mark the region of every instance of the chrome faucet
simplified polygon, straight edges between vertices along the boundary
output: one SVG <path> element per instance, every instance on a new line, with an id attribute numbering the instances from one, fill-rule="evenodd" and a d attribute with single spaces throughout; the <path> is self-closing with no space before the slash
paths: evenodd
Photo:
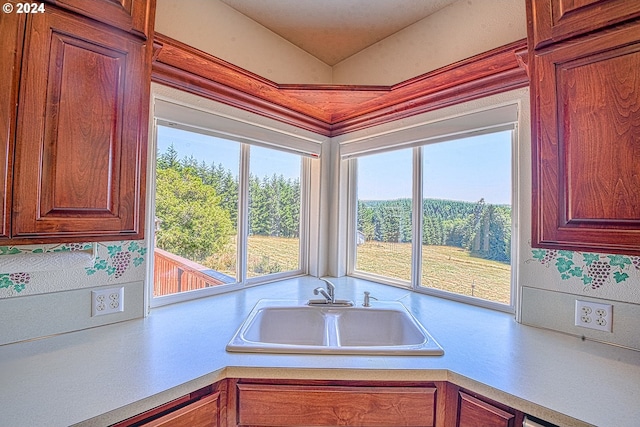
<path id="1" fill-rule="evenodd" d="M 321 278 L 319 279 L 326 283 L 327 291 L 321 287 L 314 289 L 314 295 L 320 294 L 324 296 L 327 304 L 335 304 L 335 285 L 330 282 L 330 281 L 326 279 Z"/>
<path id="2" fill-rule="evenodd" d="M 349 307 L 353 306 L 353 302 L 346 300 L 335 300 L 335 285 L 328 280 L 323 278 L 319 279 L 326 283 L 326 289 L 322 287 L 318 287 L 314 289 L 314 295 L 321 295 L 325 298 L 322 300 L 309 300 L 307 305 L 316 306 L 342 306 Z"/>

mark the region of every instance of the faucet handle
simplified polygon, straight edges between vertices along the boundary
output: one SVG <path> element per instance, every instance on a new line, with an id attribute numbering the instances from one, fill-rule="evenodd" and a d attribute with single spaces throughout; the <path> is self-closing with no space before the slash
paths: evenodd
<path id="1" fill-rule="evenodd" d="M 364 295 L 363 307 L 369 307 L 371 306 L 370 301 L 370 299 L 376 300 L 377 301 L 378 299 L 374 297 L 370 296 L 370 292 L 365 290 Z"/>
<path id="2" fill-rule="evenodd" d="M 327 279 L 323 278 L 318 278 L 322 281 L 325 282 L 327 289 L 327 291 L 331 298 L 331 301 L 334 302 L 335 300 L 335 285 Z"/>

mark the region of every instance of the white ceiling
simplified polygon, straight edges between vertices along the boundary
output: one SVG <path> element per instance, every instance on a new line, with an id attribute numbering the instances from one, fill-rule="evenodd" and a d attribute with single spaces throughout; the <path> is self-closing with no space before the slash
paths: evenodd
<path id="1" fill-rule="evenodd" d="M 426 17 L 457 0 L 219 0 L 331 66 Z"/>

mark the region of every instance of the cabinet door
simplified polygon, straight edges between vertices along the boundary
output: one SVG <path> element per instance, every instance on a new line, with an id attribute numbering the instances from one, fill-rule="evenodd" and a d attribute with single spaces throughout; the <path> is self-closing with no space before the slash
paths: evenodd
<path id="1" fill-rule="evenodd" d="M 533 246 L 539 247 L 615 253 L 640 254 L 640 72 L 640 22 L 614 31 L 606 31 L 534 56 L 534 75 L 532 87 L 533 188 Z"/>
<path id="2" fill-rule="evenodd" d="M 516 415 L 505 411 L 493 405 L 460 391 L 459 398 L 459 414 L 457 427 L 515 427 L 515 423 Z"/>
<path id="3" fill-rule="evenodd" d="M 0 39 L 2 43 L 0 50 L 0 97 L 0 242 L 10 236 L 10 222 L 12 183 L 12 165 L 15 136 L 16 110 L 20 69 L 25 23 L 25 15 L 14 13 L 1 13 L 0 18 Z"/>
<path id="4" fill-rule="evenodd" d="M 89 21 L 56 10 L 50 6 L 45 14 L 31 14 L 28 19 L 20 91 L 15 159 L 12 228 L 13 243 L 142 238 L 149 92 L 149 67 L 144 44 L 135 38 L 104 27 L 97 27 Z"/>
<path id="5" fill-rule="evenodd" d="M 335 385 L 319 386 L 292 385 L 244 384 L 237 383 L 237 410 L 236 421 L 230 424 L 238 426 L 277 426 L 281 427 L 312 426 L 361 426 L 378 427 L 391 426 L 395 427 L 406 426 L 426 427 L 433 426 L 435 421 L 435 405 L 436 387 L 429 387 L 339 386 Z"/>
<path id="6" fill-rule="evenodd" d="M 44 0 L 51 3 L 91 18 L 145 38 L 149 38 L 152 34 L 153 22 L 155 14 L 155 0 Z"/>
<path id="7" fill-rule="evenodd" d="M 537 49 L 552 43 L 590 32 L 640 16 L 640 6 L 637 1 L 627 0 L 527 0 L 528 18 L 533 24 L 531 37 L 532 36 L 533 45 L 529 47 Z"/>
<path id="8" fill-rule="evenodd" d="M 216 393 L 208 396 L 177 410 L 152 421 L 141 425 L 141 427 L 219 427 L 219 403 L 220 393 Z"/>

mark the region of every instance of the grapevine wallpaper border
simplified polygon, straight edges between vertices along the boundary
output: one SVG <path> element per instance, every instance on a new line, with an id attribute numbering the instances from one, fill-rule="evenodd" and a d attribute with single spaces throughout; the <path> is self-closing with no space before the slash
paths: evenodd
<path id="1" fill-rule="evenodd" d="M 108 258 L 95 257 L 95 261 L 93 267 L 85 267 L 86 275 L 93 275 L 101 271 L 105 271 L 108 276 L 112 276 L 117 279 L 122 276 L 132 264 L 136 267 L 140 266 L 144 261 L 144 256 L 147 250 L 145 246 L 141 246 L 135 241 L 129 242 L 121 242 L 121 244 L 111 245 L 98 244 L 107 248 Z M 126 246 L 126 250 L 121 249 Z"/>
<path id="2" fill-rule="evenodd" d="M 634 270 L 640 271 L 640 256 L 612 255 L 606 255 L 594 253 L 544 249 L 532 249 L 532 258 L 526 263 L 534 261 L 549 268 L 553 265 L 557 270 L 562 280 L 579 279 L 585 288 L 597 289 L 603 286 L 614 283 L 619 284 L 627 281 Z"/>
<path id="3" fill-rule="evenodd" d="M 0 246 L 0 256 L 5 255 L 30 254 L 57 252 L 88 251 L 95 247 L 93 261 L 93 265 L 84 268 L 84 275 L 92 276 L 106 275 L 108 281 L 119 278 L 132 268 L 136 268 L 144 263 L 147 250 L 143 243 L 135 241 L 121 241 L 119 242 L 95 243 L 68 243 L 51 246 L 31 247 L 7 246 Z M 0 289 L 6 288 L 20 294 L 34 279 L 34 271 L 22 271 L 10 273 L 0 273 Z"/>

